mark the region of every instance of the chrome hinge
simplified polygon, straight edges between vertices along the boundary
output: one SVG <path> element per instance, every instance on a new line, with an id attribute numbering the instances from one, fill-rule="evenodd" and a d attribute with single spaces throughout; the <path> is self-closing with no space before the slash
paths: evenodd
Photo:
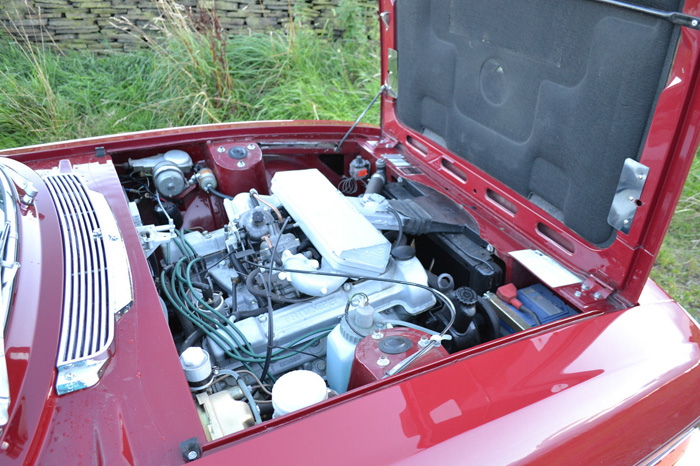
<path id="1" fill-rule="evenodd" d="M 625 234 L 629 233 L 633 221 L 638 207 L 641 206 L 640 198 L 648 176 L 649 168 L 631 158 L 627 158 L 624 163 L 616 190 L 607 220 L 609 225 Z"/>

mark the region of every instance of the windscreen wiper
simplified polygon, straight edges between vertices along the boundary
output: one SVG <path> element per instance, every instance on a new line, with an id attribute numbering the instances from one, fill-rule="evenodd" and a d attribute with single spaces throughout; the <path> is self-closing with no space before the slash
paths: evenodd
<path id="1" fill-rule="evenodd" d="M 632 4 L 616 0 L 592 0 L 594 1 L 630 10 L 649 15 L 666 20 L 676 25 L 686 27 L 697 30 L 700 30 L 700 18 L 678 12 L 672 12 L 655 9 Z"/>

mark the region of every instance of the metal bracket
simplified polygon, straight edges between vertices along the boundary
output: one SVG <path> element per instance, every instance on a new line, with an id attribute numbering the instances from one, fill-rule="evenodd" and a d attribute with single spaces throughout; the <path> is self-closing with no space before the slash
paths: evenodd
<path id="1" fill-rule="evenodd" d="M 593 0 L 598 2 L 617 7 L 630 10 L 659 18 L 664 19 L 676 25 L 686 27 L 697 30 L 700 30 L 700 18 L 678 12 L 672 12 L 654 9 L 631 4 L 616 0 Z"/>
<path id="2" fill-rule="evenodd" d="M 170 221 L 168 225 L 149 225 L 141 226 L 136 228 L 142 247 L 147 258 L 162 244 L 168 243 L 171 240 L 176 237 L 174 224 Z"/>
<path id="3" fill-rule="evenodd" d="M 590 275 L 581 285 L 579 290 L 575 291 L 574 295 L 583 301 L 587 304 L 591 304 L 595 302 L 607 299 L 615 290 L 613 287 L 605 283 L 593 275 Z"/>
<path id="4" fill-rule="evenodd" d="M 388 94 L 395 99 L 398 97 L 399 88 L 398 85 L 398 53 L 396 50 L 389 48 L 388 51 L 388 71 L 386 87 Z"/>
<path id="5" fill-rule="evenodd" d="M 385 26 L 385 30 L 389 31 L 390 23 L 390 12 L 386 11 L 383 12 L 379 14 L 382 21 Z"/>
<path id="6" fill-rule="evenodd" d="M 630 230 L 637 209 L 641 204 L 639 200 L 641 196 L 648 174 L 649 168 L 631 158 L 627 158 L 624 163 L 615 194 L 608 217 L 608 221 L 609 225 L 623 233 L 628 234 Z"/>
<path id="7" fill-rule="evenodd" d="M 180 448 L 182 455 L 186 462 L 191 462 L 201 458 L 202 454 L 202 449 L 197 438 L 193 437 L 180 443 Z"/>

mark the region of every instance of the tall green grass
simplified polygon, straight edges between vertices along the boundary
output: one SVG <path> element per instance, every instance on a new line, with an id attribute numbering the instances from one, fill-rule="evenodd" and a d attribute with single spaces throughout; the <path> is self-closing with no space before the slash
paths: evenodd
<path id="1" fill-rule="evenodd" d="M 666 291 L 683 305 L 700 321 L 700 159 L 697 155 L 687 180 L 673 219 L 661 250 L 657 258 L 655 267 L 652 273 L 652 278 L 660 284 Z"/>
<path id="2" fill-rule="evenodd" d="M 379 88 L 379 50 L 376 15 L 370 15 L 358 2 L 344 1 L 325 31 L 314 31 L 299 17 L 289 24 L 289 31 L 247 36 L 222 37 L 214 11 L 194 16 L 167 1 L 162 3 L 163 20 L 155 23 L 161 30 L 161 39 L 152 39 L 126 20 L 115 21 L 115 25 L 146 41 L 149 48 L 137 52 L 100 56 L 82 52 L 59 53 L 52 47 L 33 44 L 0 31 L 0 148 L 138 130 L 220 122 L 277 119 L 355 119 Z M 365 118 L 370 122 L 379 123 L 377 108 Z"/>

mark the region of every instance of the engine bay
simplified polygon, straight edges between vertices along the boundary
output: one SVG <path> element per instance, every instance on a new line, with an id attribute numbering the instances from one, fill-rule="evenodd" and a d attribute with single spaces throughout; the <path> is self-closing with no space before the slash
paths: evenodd
<path id="1" fill-rule="evenodd" d="M 224 140 L 120 157 L 113 155 L 175 345 L 207 438 L 212 441 L 387 377 L 425 365 L 508 334 L 578 314 L 532 275 L 506 284 L 506 264 L 480 235 L 477 222 L 467 210 L 439 191 L 401 176 L 396 167 L 400 154 L 375 155 L 360 149 L 345 154 L 285 154 L 283 148 L 253 141 Z"/>

